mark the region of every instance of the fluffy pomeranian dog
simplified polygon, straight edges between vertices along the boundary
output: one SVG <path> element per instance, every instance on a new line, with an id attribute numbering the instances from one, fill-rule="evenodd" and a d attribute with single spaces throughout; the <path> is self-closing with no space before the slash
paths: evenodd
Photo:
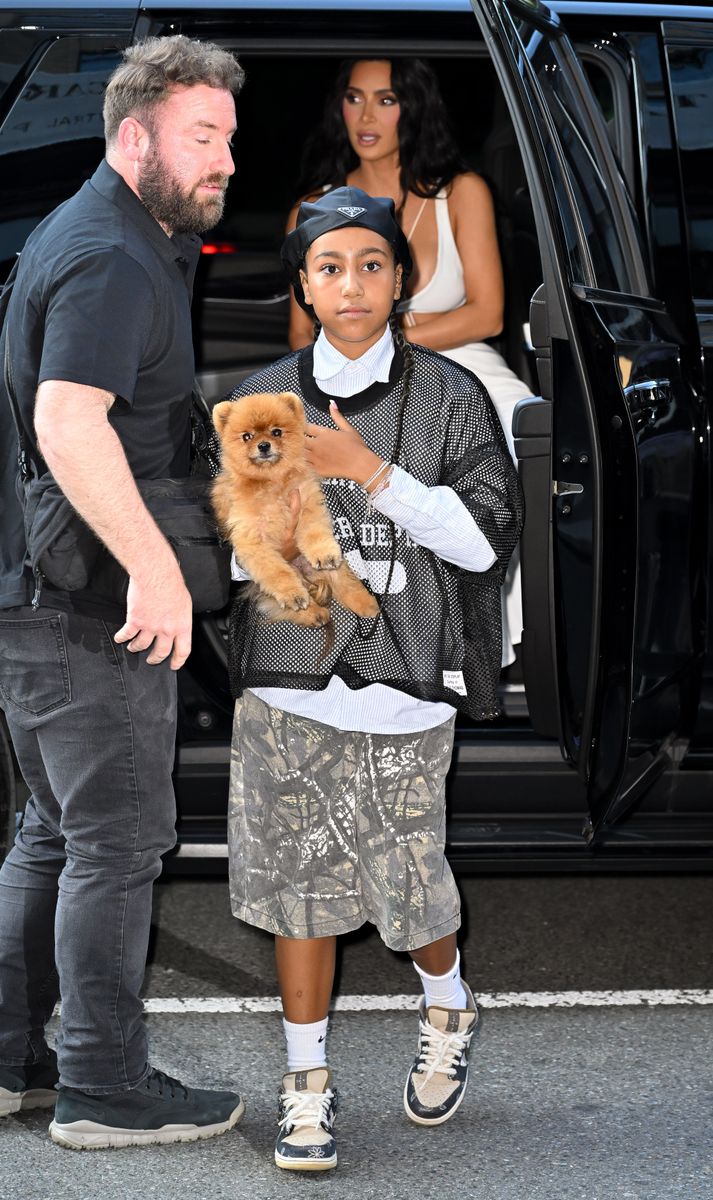
<path id="1" fill-rule="evenodd" d="M 258 394 L 216 404 L 211 415 L 222 446 L 222 469 L 212 485 L 213 506 L 223 534 L 232 543 L 238 560 L 254 581 L 260 613 L 269 620 L 288 620 L 316 628 L 330 625 L 330 598 L 362 617 L 375 617 L 379 611 L 378 603 L 342 559 L 318 477 L 305 458 L 305 412 L 300 398 L 292 392 L 276 394 Z M 300 509 L 294 540 L 300 555 L 288 563 L 280 551 L 287 530 L 293 522 L 290 496 L 299 491 Z"/>

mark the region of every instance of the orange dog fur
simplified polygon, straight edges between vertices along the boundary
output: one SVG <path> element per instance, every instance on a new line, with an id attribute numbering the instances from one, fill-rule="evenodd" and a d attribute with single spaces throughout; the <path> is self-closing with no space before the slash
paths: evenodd
<path id="1" fill-rule="evenodd" d="M 330 622 L 329 602 L 332 597 L 359 616 L 374 617 L 379 613 L 378 603 L 345 563 L 335 537 L 318 476 L 306 461 L 304 439 L 306 423 L 302 401 L 292 392 L 276 394 L 259 394 L 217 404 L 213 410 L 213 421 L 222 446 L 222 470 L 213 483 L 212 502 L 221 529 L 234 548 L 237 559 L 259 590 L 258 601 L 261 613 L 270 620 L 288 620 L 318 628 Z M 294 538 L 300 556 L 290 564 L 279 550 L 292 521 L 289 496 L 298 490 L 301 505 Z"/>

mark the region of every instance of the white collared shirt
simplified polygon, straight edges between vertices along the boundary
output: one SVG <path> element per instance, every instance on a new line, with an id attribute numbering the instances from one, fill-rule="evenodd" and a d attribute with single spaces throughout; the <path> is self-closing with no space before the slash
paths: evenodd
<path id="1" fill-rule="evenodd" d="M 343 398 L 349 397 L 364 390 L 375 382 L 388 383 L 390 369 L 394 354 L 394 346 L 391 331 L 388 324 L 381 338 L 360 357 L 353 361 L 344 355 L 330 342 L 322 329 L 314 345 L 313 358 L 313 373 L 317 385 L 328 394 Z"/>

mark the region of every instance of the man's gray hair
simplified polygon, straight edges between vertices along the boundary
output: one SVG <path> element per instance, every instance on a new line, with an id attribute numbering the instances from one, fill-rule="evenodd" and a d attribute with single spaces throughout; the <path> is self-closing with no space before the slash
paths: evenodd
<path id="1" fill-rule="evenodd" d="M 116 137 L 121 122 L 128 116 L 133 116 L 150 125 L 152 110 L 168 99 L 175 85 L 193 86 L 202 84 L 238 94 L 245 80 L 245 72 L 231 53 L 214 44 L 191 39 L 182 34 L 168 37 L 149 37 L 131 46 L 123 53 L 123 60 L 110 77 L 105 95 L 103 110 L 106 142 L 110 144 Z"/>

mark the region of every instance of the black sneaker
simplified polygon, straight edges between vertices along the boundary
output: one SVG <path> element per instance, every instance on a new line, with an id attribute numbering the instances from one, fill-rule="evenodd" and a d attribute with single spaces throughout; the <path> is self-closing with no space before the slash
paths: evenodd
<path id="1" fill-rule="evenodd" d="M 425 1000 L 419 1005 L 419 1047 L 417 1057 L 409 1074 L 404 1092 L 404 1107 L 411 1120 L 421 1125 L 437 1125 L 450 1119 L 458 1108 L 465 1094 L 468 1076 L 468 1055 L 471 1041 L 478 1028 L 480 1019 L 471 990 L 463 982 L 469 1007 L 462 1010 L 449 1010 L 436 1006 L 425 1007 Z"/>
<path id="2" fill-rule="evenodd" d="M 20 1111 L 35 1108 L 50 1108 L 55 1105 L 58 1094 L 56 1088 L 59 1078 L 55 1051 L 50 1051 L 48 1057 L 40 1062 L 23 1066 L 0 1066 L 0 1117 Z"/>
<path id="3" fill-rule="evenodd" d="M 275 1162 L 280 1168 L 304 1171 L 320 1171 L 330 1169 L 337 1166 L 336 1144 L 332 1132 L 337 1109 L 337 1091 L 329 1087 L 331 1075 L 327 1068 L 314 1069 L 285 1074 L 278 1097 L 278 1122 L 280 1127 L 275 1150 Z"/>
<path id="4" fill-rule="evenodd" d="M 239 1094 L 189 1088 L 157 1069 L 152 1069 L 146 1079 L 135 1089 L 104 1095 L 93 1095 L 71 1088 L 59 1088 L 55 1117 L 50 1126 L 50 1136 L 58 1145 L 77 1150 L 103 1149 L 162 1143 L 185 1142 L 208 1138 L 227 1131 L 239 1121 L 246 1109 Z"/>

